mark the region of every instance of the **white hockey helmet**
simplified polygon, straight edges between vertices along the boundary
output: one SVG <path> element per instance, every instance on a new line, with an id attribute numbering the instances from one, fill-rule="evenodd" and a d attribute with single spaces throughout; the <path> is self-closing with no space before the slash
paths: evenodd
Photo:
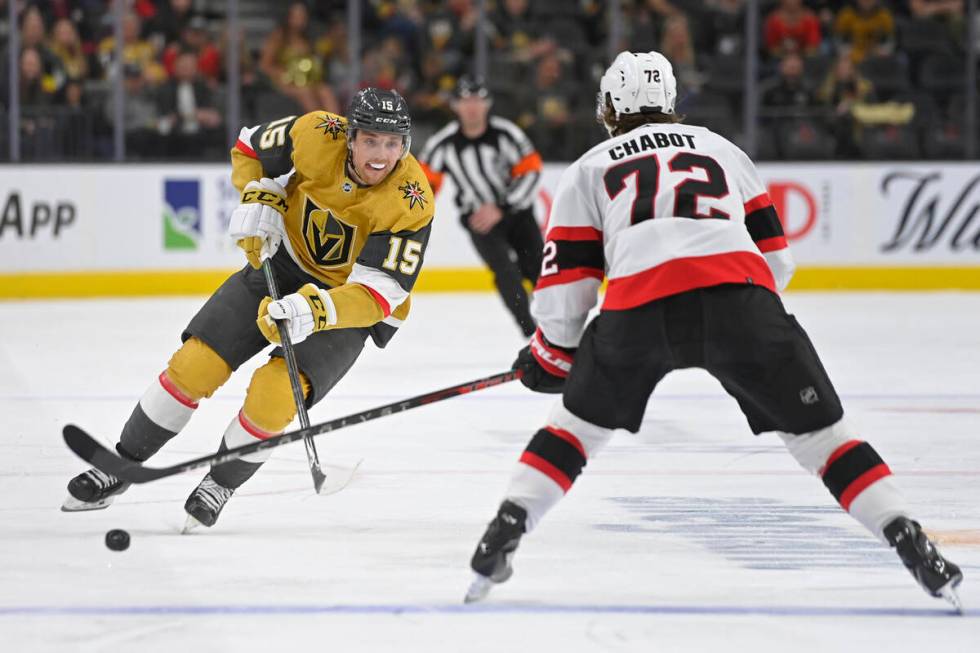
<path id="1" fill-rule="evenodd" d="M 600 80 L 600 89 L 597 99 L 597 115 L 602 122 L 608 97 L 618 119 L 621 115 L 631 115 L 654 112 L 668 114 L 674 114 L 676 97 L 676 81 L 671 64 L 663 55 L 655 51 L 634 53 L 626 51 L 619 53 Z M 608 123 L 605 128 L 611 132 Z"/>

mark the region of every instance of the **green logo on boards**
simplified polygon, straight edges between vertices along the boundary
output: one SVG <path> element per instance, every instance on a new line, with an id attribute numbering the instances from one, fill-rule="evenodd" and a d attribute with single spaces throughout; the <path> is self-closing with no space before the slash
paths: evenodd
<path id="1" fill-rule="evenodd" d="M 201 237 L 200 186 L 199 180 L 176 180 L 166 179 L 164 183 L 163 230 L 164 250 L 196 250 Z"/>

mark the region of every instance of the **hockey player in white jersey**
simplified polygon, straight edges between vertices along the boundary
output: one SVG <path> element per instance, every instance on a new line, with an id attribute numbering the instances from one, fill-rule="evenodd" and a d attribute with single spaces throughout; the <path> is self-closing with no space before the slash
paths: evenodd
<path id="1" fill-rule="evenodd" d="M 895 548 L 902 561 L 926 592 L 958 604 L 955 588 L 963 578 L 960 569 L 941 556 L 911 514 L 884 461 L 845 420 L 839 398 L 805 332 L 784 308 L 778 294 L 789 282 L 795 268 L 778 216 L 752 162 L 739 148 L 706 128 L 682 124 L 674 112 L 676 87 L 671 65 L 660 53 L 620 53 L 601 79 L 596 112 L 611 136 L 570 165 L 559 182 L 545 244 L 542 271 L 533 296 L 532 313 L 539 327 L 528 346 L 520 352 L 514 366 L 523 371 L 522 383 L 534 391 L 563 393 L 544 426 L 532 438 L 520 458 L 498 512 L 481 538 L 470 564 L 477 575 L 465 599 L 475 601 L 512 575 L 511 559 L 520 541 L 568 491 L 586 464 L 608 442 L 615 429 L 639 430 L 648 399 L 660 380 L 673 369 L 697 367 L 710 372 L 737 401 L 754 434 L 775 430 L 802 467 L 820 477 L 840 505 L 879 539 Z M 599 315 L 585 326 L 603 278 L 609 281 Z"/>

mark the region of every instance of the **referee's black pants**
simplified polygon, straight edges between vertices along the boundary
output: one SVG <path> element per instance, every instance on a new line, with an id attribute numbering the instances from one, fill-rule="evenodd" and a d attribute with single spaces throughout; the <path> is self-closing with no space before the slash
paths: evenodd
<path id="1" fill-rule="evenodd" d="M 476 250 L 494 274 L 496 287 L 507 308 L 512 314 L 526 336 L 533 335 L 535 324 L 531 316 L 529 306 L 529 297 L 522 280 L 527 279 L 532 285 L 536 284 L 540 271 L 543 246 L 543 239 L 532 208 L 506 213 L 488 234 L 480 234 L 471 229 L 468 221 L 469 215 L 464 216 L 463 225 L 469 232 Z"/>

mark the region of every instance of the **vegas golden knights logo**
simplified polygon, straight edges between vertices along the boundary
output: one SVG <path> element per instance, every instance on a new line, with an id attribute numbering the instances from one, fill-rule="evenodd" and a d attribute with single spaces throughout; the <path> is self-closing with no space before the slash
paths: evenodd
<path id="1" fill-rule="evenodd" d="M 309 253 L 316 264 L 327 267 L 334 267 L 346 264 L 349 260 L 354 242 L 356 227 L 340 220 L 328 210 L 319 208 L 308 197 L 304 208 L 303 225 L 303 237 Z"/>

